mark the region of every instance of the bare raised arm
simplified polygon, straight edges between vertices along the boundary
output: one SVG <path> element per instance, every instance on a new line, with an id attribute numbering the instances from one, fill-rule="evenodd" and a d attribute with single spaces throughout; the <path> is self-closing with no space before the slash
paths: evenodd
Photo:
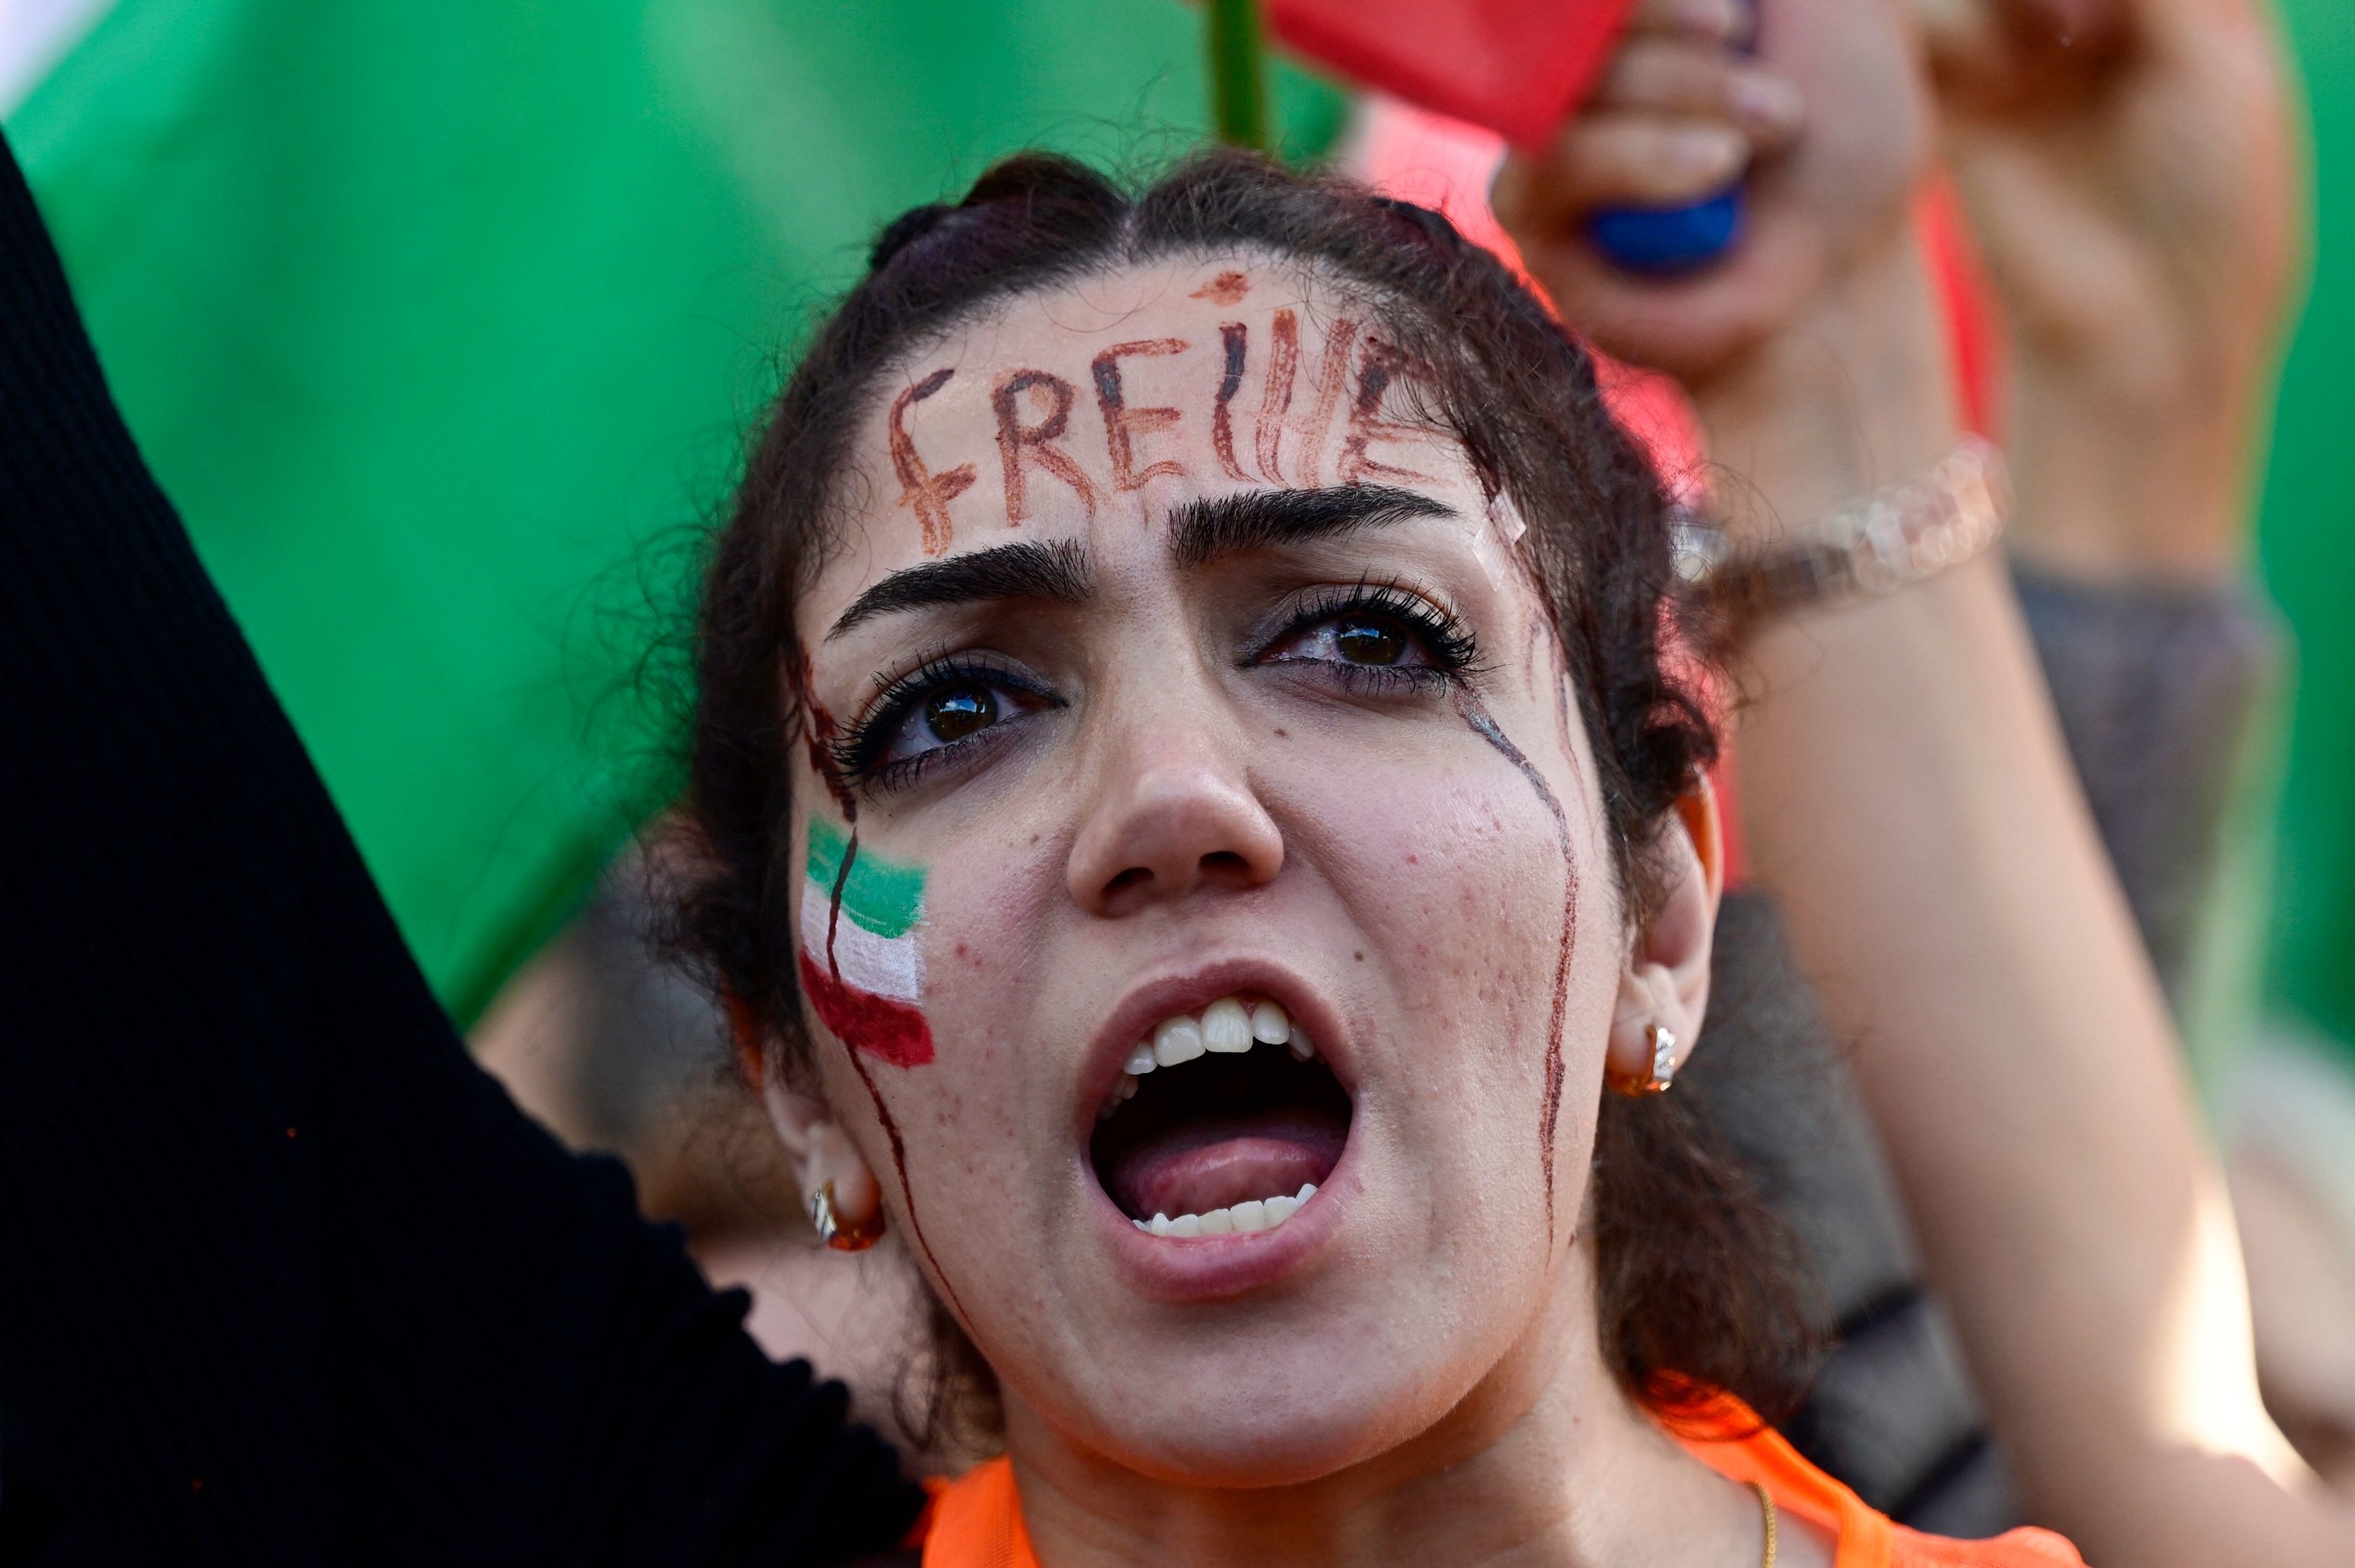
<path id="1" fill-rule="evenodd" d="M 2165 1007 L 2080 796 L 1998 562 L 1984 557 L 1906 591 L 1796 615 L 1759 637 L 1747 660 L 1757 700 L 1741 721 L 1742 783 L 1758 875 L 1787 906 L 1796 944 L 1834 1022 L 1856 1040 L 1855 1071 L 1899 1171 L 1933 1277 L 1953 1307 L 1975 1370 L 2037 1516 L 2076 1538 L 2091 1561 L 2148 1564 L 2344 1563 L 2355 1531 L 2318 1504 L 2256 1399 L 2237 1240 Z M 1934 462 L 1956 431 L 1941 322 L 1906 216 L 1936 124 L 1920 40 L 1896 5 L 1788 0 L 1769 11 L 1760 61 L 1804 92 L 1805 129 L 1752 171 L 1753 248 L 1719 272 L 1656 285 L 1612 274 L 1577 239 L 1577 217 L 1625 193 L 1592 178 L 1573 126 L 1561 156 L 1520 164 L 1499 185 L 1504 216 L 1572 318 L 1611 349 L 1677 370 L 1691 387 L 1723 475 L 1720 508 L 1734 531 L 1761 538 Z M 2055 490 L 2041 458 L 2023 468 L 2022 517 L 2078 503 Z"/>

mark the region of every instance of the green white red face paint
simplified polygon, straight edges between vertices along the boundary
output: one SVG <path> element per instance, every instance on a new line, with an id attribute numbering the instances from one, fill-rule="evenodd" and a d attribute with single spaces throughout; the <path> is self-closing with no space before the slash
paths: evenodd
<path id="1" fill-rule="evenodd" d="M 806 867 L 800 910 L 798 969 L 805 994 L 822 1023 L 852 1049 L 903 1068 L 925 1065 L 933 1059 L 933 1042 L 922 1006 L 923 966 L 919 927 L 923 911 L 923 870 L 866 852 L 832 822 L 813 819 L 808 827 Z"/>

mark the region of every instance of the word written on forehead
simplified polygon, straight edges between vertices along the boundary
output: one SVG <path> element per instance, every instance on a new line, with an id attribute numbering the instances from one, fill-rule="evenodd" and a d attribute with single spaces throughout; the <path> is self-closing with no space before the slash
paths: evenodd
<path id="1" fill-rule="evenodd" d="M 1138 362 L 1167 359 L 1179 376 L 1197 369 L 1204 402 L 1192 417 L 1206 419 L 1217 469 L 1228 479 L 1303 488 L 1318 487 L 1327 444 L 1337 421 L 1344 432 L 1333 475 L 1338 483 L 1425 482 L 1428 476 L 1373 458 L 1369 447 L 1426 433 L 1383 415 L 1384 399 L 1410 373 L 1401 351 L 1347 315 L 1334 320 L 1313 366 L 1305 366 L 1297 313 L 1279 308 L 1258 344 L 1248 323 L 1223 322 L 1215 345 L 1174 336 L 1115 343 L 1092 357 L 1085 400 L 1093 403 L 1105 458 L 1093 474 L 1074 453 L 1073 416 L 1084 396 L 1070 380 L 1043 369 L 1017 367 L 998 371 L 989 391 L 1007 526 L 1030 521 L 1043 490 L 1056 488 L 1074 498 L 1091 522 L 1105 494 L 1136 491 L 1156 478 L 1186 476 L 1189 467 L 1171 448 L 1189 411 L 1180 407 L 1132 405 L 1124 376 Z M 887 414 L 887 440 L 900 491 L 898 503 L 917 516 L 927 556 L 945 554 L 956 532 L 952 504 L 977 482 L 976 461 L 937 469 L 929 465 L 910 428 L 911 410 L 949 386 L 958 372 L 943 366 L 914 381 L 897 395 Z M 1224 273 L 1194 297 L 1235 303 L 1240 276 Z M 1254 398 L 1248 416 L 1239 416 L 1235 404 L 1248 390 Z M 1238 426 L 1247 417 L 1252 438 L 1239 444 Z"/>

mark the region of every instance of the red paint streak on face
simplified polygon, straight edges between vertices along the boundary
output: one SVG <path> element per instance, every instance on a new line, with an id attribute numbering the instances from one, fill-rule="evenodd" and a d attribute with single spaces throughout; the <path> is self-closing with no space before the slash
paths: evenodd
<path id="1" fill-rule="evenodd" d="M 1459 693 L 1456 709 L 1475 733 L 1507 758 L 1530 784 L 1553 818 L 1565 870 L 1563 920 L 1551 990 L 1540 1135 L 1550 1241 L 1555 1230 L 1554 1156 L 1564 1075 L 1562 1046 L 1571 961 L 1575 941 L 1579 876 L 1566 812 L 1541 773 L 1497 726 L 1475 697 Z"/>
<path id="2" fill-rule="evenodd" d="M 1134 468 L 1135 438 L 1177 425 L 1181 414 L 1174 408 L 1127 408 L 1118 361 L 1123 357 L 1168 355 L 1183 353 L 1190 346 L 1185 339 L 1166 338 L 1117 344 L 1096 355 L 1092 362 L 1092 376 L 1105 425 L 1114 490 L 1122 492 L 1135 491 L 1156 476 L 1183 476 L 1184 465 L 1174 460 L 1156 461 L 1140 471 Z"/>
<path id="3" fill-rule="evenodd" d="M 953 367 L 943 367 L 900 392 L 890 407 L 888 420 L 888 439 L 894 469 L 903 489 L 899 503 L 914 510 L 922 527 L 922 553 L 929 557 L 944 554 L 954 535 L 948 509 L 949 503 L 975 482 L 975 467 L 969 461 L 934 474 L 927 470 L 904 423 L 908 409 L 915 403 L 929 398 L 945 386 L 954 374 Z"/>
<path id="4" fill-rule="evenodd" d="M 1251 476 L 1239 465 L 1234 450 L 1231 404 L 1241 382 L 1248 348 L 1248 328 L 1244 323 L 1222 323 L 1220 329 L 1224 358 L 1222 374 L 1212 413 L 1212 441 L 1221 470 L 1231 479 L 1247 482 Z"/>
<path id="5" fill-rule="evenodd" d="M 1035 368 L 1008 371 L 996 384 L 992 394 L 1009 526 L 1029 519 L 1026 466 L 1033 464 L 1064 482 L 1079 495 L 1090 523 L 1094 520 L 1097 496 L 1092 484 L 1076 462 L 1055 445 L 1066 433 L 1075 394 L 1069 381 Z M 1050 411 L 1038 424 L 1026 426 L 1020 421 L 1022 395 L 1034 390 L 1047 397 Z"/>
<path id="6" fill-rule="evenodd" d="M 840 731 L 830 711 L 815 698 L 808 682 L 809 659 L 805 649 L 795 673 L 801 704 L 805 715 L 804 739 L 806 758 L 846 818 L 846 821 L 855 832 L 858 819 L 857 799 L 849 789 L 832 751 L 831 743 Z"/>
<path id="7" fill-rule="evenodd" d="M 825 782 L 845 817 L 848 833 L 844 855 L 830 891 L 826 949 L 826 969 L 839 984 L 839 968 L 836 957 L 836 945 L 841 916 L 841 902 L 850 871 L 856 863 L 859 843 L 857 800 L 845 780 L 829 743 L 838 729 L 831 713 L 809 693 L 805 673 L 803 701 L 808 715 L 805 737 L 809 762 Z M 799 955 L 805 970 L 810 964 L 806 953 Z M 804 671 L 808 667 L 805 654 Z"/>
<path id="8" fill-rule="evenodd" d="M 1359 323 L 1350 317 L 1337 318 L 1327 336 L 1317 373 L 1314 403 L 1301 428 L 1302 443 L 1297 486 L 1314 490 L 1319 482 L 1323 447 L 1338 403 L 1359 330 Z"/>
<path id="9" fill-rule="evenodd" d="M 855 1033 L 847 1033 L 826 1016 L 826 1003 L 817 1000 L 829 988 L 839 989 L 838 970 L 831 974 L 818 969 L 806 952 L 796 953 L 801 980 L 822 1021 L 845 1044 L 847 1056 L 864 1088 L 890 1144 L 912 1238 L 928 1261 L 961 1321 L 970 1322 L 922 1233 L 907 1164 L 904 1139 L 868 1066 Z M 836 880 L 829 914 L 829 950 L 839 921 L 842 888 L 858 851 L 857 804 L 827 744 L 838 731 L 834 716 L 815 697 L 808 678 L 810 663 L 806 648 L 802 648 L 794 672 L 798 693 L 806 717 L 805 737 L 811 764 L 842 809 L 850 832 L 842 871 Z M 918 1013 L 917 1023 L 923 1029 L 922 1061 L 932 1059 L 929 1028 Z M 848 1012 L 841 1012 L 846 1022 L 853 1022 Z"/>
<path id="10" fill-rule="evenodd" d="M 1245 274 L 1236 270 L 1227 270 L 1218 274 L 1205 286 L 1192 293 L 1189 297 L 1198 300 L 1204 300 L 1223 307 L 1232 307 L 1247 296 L 1251 286 Z"/>
<path id="11" fill-rule="evenodd" d="M 1405 371 L 1405 358 L 1398 348 L 1381 340 L 1369 337 L 1356 394 L 1349 408 L 1347 435 L 1337 466 L 1337 480 L 1346 485 L 1369 482 L 1428 482 L 1428 476 L 1371 460 L 1366 452 L 1369 441 L 1405 439 L 1419 433 L 1412 427 L 1380 418 L 1380 408 L 1385 392 Z"/>
<path id="12" fill-rule="evenodd" d="M 911 1236 L 949 1299 L 950 1306 L 960 1320 L 969 1327 L 972 1321 L 932 1251 L 923 1232 L 909 1175 L 904 1138 L 861 1054 L 854 1050 L 847 1054 L 868 1094 L 875 1114 L 885 1133 L 891 1150 Z"/>
<path id="13" fill-rule="evenodd" d="M 924 1014 L 912 1005 L 850 988 L 804 952 L 798 955 L 798 967 L 805 991 L 822 1023 L 853 1051 L 863 1052 L 899 1068 L 911 1068 L 928 1065 L 935 1058 L 932 1038 Z"/>
<path id="14" fill-rule="evenodd" d="M 1294 388 L 1298 355 L 1297 316 L 1290 308 L 1275 311 L 1271 326 L 1271 347 L 1256 429 L 1255 456 L 1262 476 L 1272 484 L 1284 483 L 1280 464 L 1280 450 Z"/>

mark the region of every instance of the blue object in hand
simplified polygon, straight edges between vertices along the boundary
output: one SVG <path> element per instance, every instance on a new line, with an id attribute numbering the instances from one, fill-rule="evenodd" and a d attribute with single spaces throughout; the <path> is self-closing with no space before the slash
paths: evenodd
<path id="1" fill-rule="evenodd" d="M 1716 260 L 1733 244 L 1741 227 L 1743 201 L 1739 183 L 1700 203 L 1675 208 L 1615 207 L 1598 210 L 1588 218 L 1588 238 L 1612 260 L 1631 270 L 1659 274 L 1689 270 Z"/>
<path id="2" fill-rule="evenodd" d="M 1597 210 L 1588 218 L 1588 238 L 1608 259 L 1629 270 L 1656 274 L 1670 274 L 1697 269 L 1717 260 L 1736 242 L 1742 220 L 1743 200 L 1741 182 L 1737 181 L 1717 194 L 1696 204 L 1673 208 L 1616 207 Z M 1760 0 L 1745 0 L 1753 21 Z M 1739 51 L 1748 56 L 1754 47 L 1754 35 Z"/>

